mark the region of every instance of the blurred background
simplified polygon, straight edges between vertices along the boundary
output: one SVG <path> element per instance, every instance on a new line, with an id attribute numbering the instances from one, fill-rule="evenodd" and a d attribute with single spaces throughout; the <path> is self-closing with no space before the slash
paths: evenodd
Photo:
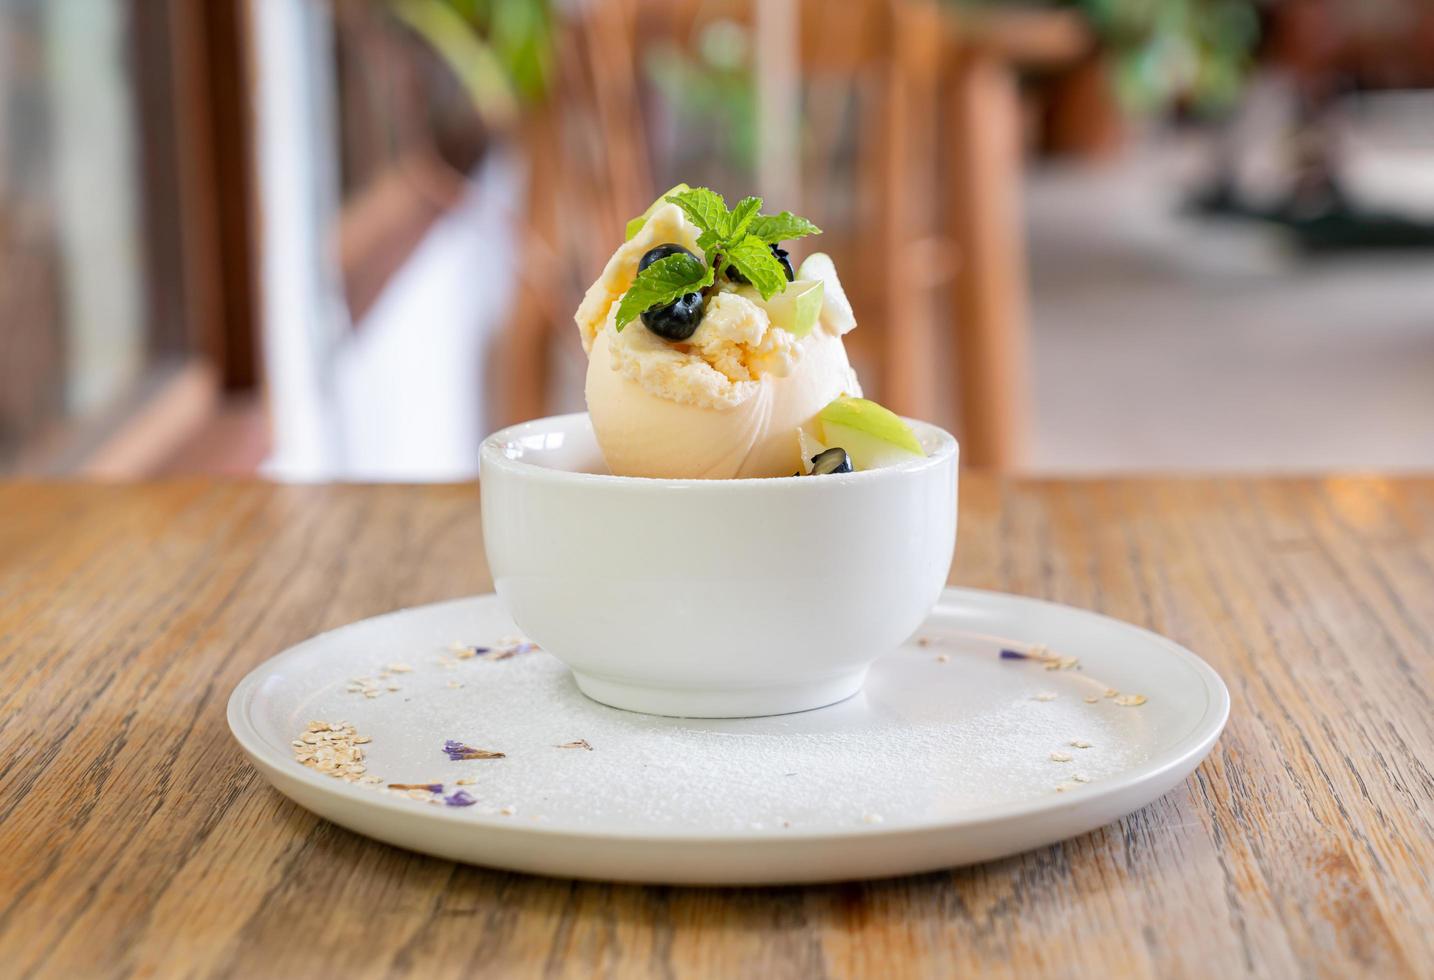
<path id="1" fill-rule="evenodd" d="M 0 0 L 0 474 L 136 478 L 177 473 L 254 474 L 285 480 L 440 480 L 472 477 L 481 436 L 505 422 L 581 408 L 584 359 L 570 315 L 632 218 L 668 186 L 683 180 L 807 215 L 827 231 L 811 244 L 834 255 L 862 326 L 847 341 L 869 396 L 958 431 L 965 464 L 1025 473 L 1221 470 L 1427 469 L 1434 465 L 1434 0 L 207 0 Z"/>

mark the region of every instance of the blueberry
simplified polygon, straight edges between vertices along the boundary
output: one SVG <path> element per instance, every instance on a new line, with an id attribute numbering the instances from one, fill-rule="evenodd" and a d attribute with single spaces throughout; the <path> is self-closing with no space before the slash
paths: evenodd
<path id="1" fill-rule="evenodd" d="M 812 475 L 826 475 L 840 473 L 848 473 L 854 471 L 851 461 L 845 450 L 839 447 L 832 447 L 812 457 Z"/>
<path id="2" fill-rule="evenodd" d="M 773 243 L 770 247 L 775 257 L 783 268 L 787 281 L 791 282 L 795 280 L 795 274 L 793 266 L 790 260 L 788 251 Z"/>
<path id="3" fill-rule="evenodd" d="M 788 282 L 794 281 L 795 277 L 794 269 L 790 260 L 788 251 L 775 244 L 768 245 L 774 256 L 782 266 Z M 726 270 L 726 276 L 730 281 L 740 284 L 749 284 L 749 280 L 733 267 L 729 265 Z"/>
<path id="4" fill-rule="evenodd" d="M 702 298 L 700 293 L 694 292 L 684 295 L 668 304 L 650 309 L 641 314 L 642 321 L 648 330 L 665 339 L 673 341 L 684 341 L 691 337 L 699 325 L 702 315 Z"/>
<path id="5" fill-rule="evenodd" d="M 641 272 L 657 261 L 668 256 L 681 253 L 696 258 L 690 251 L 680 245 L 668 243 L 656 246 L 645 253 L 640 260 L 637 269 Z"/>

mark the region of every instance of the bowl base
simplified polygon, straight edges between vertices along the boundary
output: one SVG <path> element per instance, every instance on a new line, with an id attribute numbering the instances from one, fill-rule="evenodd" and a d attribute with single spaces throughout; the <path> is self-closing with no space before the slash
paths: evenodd
<path id="1" fill-rule="evenodd" d="M 867 666 L 856 670 L 814 681 L 804 681 L 753 688 L 727 689 L 698 689 L 653 687 L 598 677 L 577 671 L 573 672 L 578 687 L 587 697 L 606 705 L 630 711 L 673 717 L 704 718 L 735 718 L 777 715 L 816 709 L 847 699 L 859 691 L 866 680 Z"/>

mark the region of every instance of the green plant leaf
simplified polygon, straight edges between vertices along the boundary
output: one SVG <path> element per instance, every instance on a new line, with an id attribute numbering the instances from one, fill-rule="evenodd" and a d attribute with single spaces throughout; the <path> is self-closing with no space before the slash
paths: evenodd
<path id="1" fill-rule="evenodd" d="M 723 198 L 715 192 L 703 187 L 697 187 L 665 198 L 670 202 L 677 204 L 700 229 L 725 237 L 728 225 L 729 215 Z"/>
<path id="2" fill-rule="evenodd" d="M 760 197 L 749 196 L 741 200 L 732 210 L 727 221 L 727 226 L 724 230 L 723 237 L 729 242 L 740 240 L 747 233 L 749 226 L 757 216 L 763 203 Z"/>
<path id="3" fill-rule="evenodd" d="M 709 259 L 719 250 L 722 243 L 722 238 L 718 233 L 711 231 L 702 231 L 697 240 L 697 245 Z"/>
<path id="4" fill-rule="evenodd" d="M 771 251 L 767 243 L 755 235 L 749 233 L 740 241 L 732 245 L 723 253 L 727 261 L 746 277 L 765 300 L 783 291 L 787 284 L 785 271 Z"/>
<path id="5" fill-rule="evenodd" d="M 678 253 L 660 259 L 640 272 L 620 302 L 616 318 L 616 329 L 620 332 L 626 325 L 649 309 L 667 304 L 688 293 L 700 290 L 713 282 L 713 270 L 703 261 L 686 254 Z"/>
<path id="6" fill-rule="evenodd" d="M 755 217 L 747 228 L 747 233 L 771 244 L 776 244 L 786 240 L 796 239 L 821 233 L 821 229 L 813 223 L 788 211 L 784 211 L 776 215 L 765 215 Z"/>
<path id="7" fill-rule="evenodd" d="M 481 35 L 454 9 L 440 0 L 400 0 L 392 6 L 393 14 L 429 44 L 461 82 L 478 113 L 489 126 L 501 130 L 517 117 L 517 94 L 493 45 Z"/>

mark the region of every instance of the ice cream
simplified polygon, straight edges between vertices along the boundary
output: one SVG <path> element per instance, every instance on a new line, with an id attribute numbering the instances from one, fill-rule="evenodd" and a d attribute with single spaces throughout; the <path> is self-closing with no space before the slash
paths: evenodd
<path id="1" fill-rule="evenodd" d="M 841 338 L 856 324 L 829 259 L 814 255 L 785 289 L 765 298 L 750 284 L 720 269 L 701 293 L 700 320 L 686 339 L 670 340 L 635 320 L 618 330 L 618 306 L 637 276 L 640 260 L 661 245 L 677 245 L 710 262 L 697 242 L 704 232 L 677 203 L 655 205 L 632 237 L 618 248 L 585 296 L 575 316 L 589 361 L 586 379 L 587 404 L 597 438 L 611 472 L 617 475 L 676 478 L 788 477 L 803 470 L 797 432 L 838 396 L 861 394 Z"/>

